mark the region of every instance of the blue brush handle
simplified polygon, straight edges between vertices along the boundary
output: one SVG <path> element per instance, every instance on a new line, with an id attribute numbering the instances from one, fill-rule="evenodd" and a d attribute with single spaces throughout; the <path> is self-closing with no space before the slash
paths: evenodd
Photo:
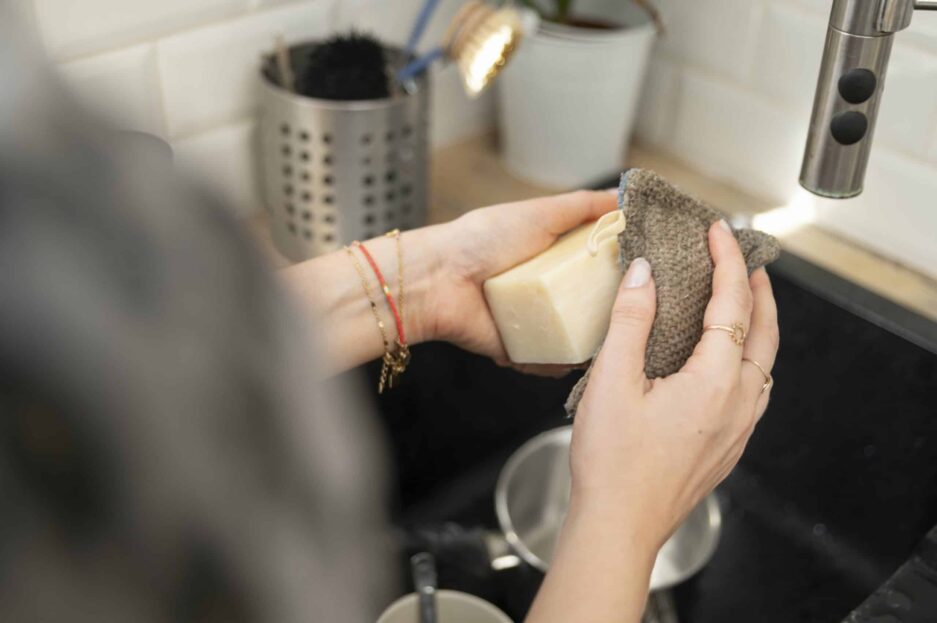
<path id="1" fill-rule="evenodd" d="M 444 56 L 444 50 L 441 48 L 437 48 L 424 55 L 415 59 L 402 68 L 397 75 L 398 81 L 402 83 L 413 78 L 422 73 L 436 60 Z"/>
<path id="2" fill-rule="evenodd" d="M 438 4 L 439 0 L 425 0 L 423 7 L 422 7 L 408 39 L 405 50 L 408 58 L 414 53 L 419 41 L 435 9 Z"/>

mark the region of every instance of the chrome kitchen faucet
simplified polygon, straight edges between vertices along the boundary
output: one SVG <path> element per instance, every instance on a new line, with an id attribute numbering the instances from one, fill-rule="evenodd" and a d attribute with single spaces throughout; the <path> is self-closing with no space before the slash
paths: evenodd
<path id="1" fill-rule="evenodd" d="M 859 195 L 862 191 L 877 116 L 894 35 L 909 26 L 914 10 L 937 10 L 937 1 L 905 0 L 834 0 L 816 92 L 800 179 L 801 185 L 814 194 L 834 198 L 847 198 Z"/>

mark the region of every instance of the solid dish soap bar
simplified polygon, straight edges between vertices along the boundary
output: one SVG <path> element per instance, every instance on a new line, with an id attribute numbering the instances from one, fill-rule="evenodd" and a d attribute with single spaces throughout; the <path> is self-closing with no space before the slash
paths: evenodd
<path id="1" fill-rule="evenodd" d="M 576 364 L 588 361 L 595 354 L 607 332 L 611 310 L 622 275 L 618 262 L 619 246 L 617 236 L 624 228 L 624 215 L 617 210 L 602 217 L 599 221 L 581 226 L 563 236 L 546 251 L 484 283 L 485 296 L 508 355 L 514 363 Z"/>

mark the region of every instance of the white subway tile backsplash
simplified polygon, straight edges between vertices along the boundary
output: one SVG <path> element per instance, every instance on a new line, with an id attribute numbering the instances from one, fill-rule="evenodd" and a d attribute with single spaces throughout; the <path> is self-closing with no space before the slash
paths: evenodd
<path id="1" fill-rule="evenodd" d="M 783 3 L 775 2 L 768 5 L 765 15 L 763 34 L 759 41 L 755 60 L 757 69 L 753 74 L 753 84 L 765 95 L 775 99 L 783 105 L 790 106 L 795 112 L 810 114 L 826 37 L 828 17 L 793 6 L 789 2 Z"/>
<path id="2" fill-rule="evenodd" d="M 334 0 L 309 0 L 245 15 L 239 18 L 165 38 L 158 43 L 159 66 L 163 84 L 164 104 L 171 136 L 177 136 L 195 131 L 248 114 L 254 108 L 260 55 L 272 48 L 275 35 L 283 34 L 289 42 L 323 37 L 331 31 L 331 10 Z"/>
<path id="3" fill-rule="evenodd" d="M 118 128 L 138 130 L 165 137 L 166 127 L 161 105 L 160 87 L 156 67 L 154 45 L 144 44 L 59 65 L 59 72 L 66 84 L 82 103 L 103 115 Z"/>
<path id="4" fill-rule="evenodd" d="M 397 0 L 391 3 L 384 0 L 342 0 L 338 10 L 337 27 L 342 30 L 354 29 L 372 34 L 386 42 L 399 46 L 404 46 L 415 17 L 423 3 L 422 0 Z M 441 19 L 440 14 L 442 7 L 438 7 L 432 20 L 435 22 Z M 423 44 L 430 38 L 424 36 Z"/>
<path id="5" fill-rule="evenodd" d="M 721 28 L 724 40 L 713 45 L 704 13 L 710 1 L 694 5 L 688 0 L 662 0 L 672 23 L 674 12 L 681 13 L 664 46 L 669 68 L 656 61 L 650 67 L 642 112 L 638 121 L 638 137 L 659 144 L 699 169 L 782 205 L 794 197 L 830 9 L 830 0 L 752 0 L 751 4 L 763 6 L 763 20 L 755 49 L 754 68 L 750 75 L 720 61 L 725 49 L 744 56 L 745 44 L 727 23 Z M 937 252 L 933 232 L 937 230 L 937 212 L 933 208 L 937 182 L 937 14 L 917 13 L 910 30 L 898 34 L 888 75 L 864 195 L 848 201 L 818 201 L 817 218 L 823 226 L 933 276 L 937 276 Z M 670 86 L 672 73 L 679 75 L 676 89 Z M 676 101 L 671 113 L 666 107 Z"/>
<path id="6" fill-rule="evenodd" d="M 495 108 L 494 89 L 488 89 L 477 98 L 471 99 L 466 95 L 455 65 L 435 68 L 432 75 L 431 98 L 431 123 L 430 138 L 434 147 L 438 147 L 458 141 L 483 132 L 491 127 Z"/>
<path id="7" fill-rule="evenodd" d="M 892 146 L 902 151 L 919 156 L 926 156 L 930 146 L 931 132 L 937 122 L 937 57 L 923 53 L 915 49 L 899 44 L 894 48 L 889 66 L 875 133 L 876 142 Z"/>
<path id="8" fill-rule="evenodd" d="M 650 61 L 644 83 L 642 96 L 635 127 L 637 137 L 646 144 L 655 145 L 666 145 L 672 138 L 678 101 L 679 75 L 680 70 L 677 65 L 666 59 L 660 54 L 653 54 Z"/>
<path id="9" fill-rule="evenodd" d="M 337 26 L 346 29 L 352 27 L 375 35 L 385 41 L 400 46 L 404 46 L 424 0 L 396 0 L 392 2 L 385 0 L 342 0 L 338 12 L 339 16 Z M 418 50 L 425 51 L 439 46 L 449 23 L 461 6 L 465 4 L 465 0 L 439 0 L 428 25 L 419 42 Z"/>
<path id="10" fill-rule="evenodd" d="M 916 11 L 909 28 L 898 35 L 901 42 L 915 45 L 932 52 L 937 52 L 937 12 L 920 11 Z"/>
<path id="11" fill-rule="evenodd" d="M 824 227 L 855 240 L 887 256 L 894 258 L 937 279 L 937 247 L 934 243 L 934 233 L 937 229 L 937 212 L 934 208 L 934 198 L 937 194 L 937 176 L 934 169 L 914 159 L 881 148 L 873 151 L 867 176 L 864 193 L 855 199 L 841 201 L 829 200 L 817 202 L 816 220 Z"/>
<path id="12" fill-rule="evenodd" d="M 261 209 L 262 203 L 256 163 L 257 153 L 256 125 L 253 120 L 245 120 L 230 125 L 172 142 L 176 164 L 182 172 L 194 176 L 216 192 L 227 204 L 237 216 L 247 216 Z"/>
<path id="13" fill-rule="evenodd" d="M 772 0 L 778 3 L 792 5 L 796 5 L 813 12 L 824 16 L 828 20 L 831 10 L 832 3 L 831 0 Z"/>
<path id="14" fill-rule="evenodd" d="M 180 164 L 204 172 L 239 213 L 246 213 L 260 205 L 254 165 L 251 115 L 255 101 L 259 55 L 271 48 L 274 35 L 284 34 L 289 41 L 325 37 L 336 28 L 370 31 L 390 43 L 403 44 L 423 0 L 210 0 L 191 2 L 168 0 L 158 3 L 143 3 L 138 0 L 87 0 L 81 3 L 59 0 L 16 0 L 35 8 L 47 50 L 58 59 L 81 53 L 81 58 L 59 64 L 61 76 L 83 102 L 99 110 L 119 127 L 140 130 L 171 138 Z M 438 66 L 433 69 L 432 138 L 438 146 L 487 130 L 492 123 L 494 99 L 490 92 L 472 101 L 465 95 L 454 68 Z M 447 24 L 463 0 L 442 0 L 421 42 L 422 50 L 438 45 Z M 115 46 L 143 38 L 156 40 L 114 50 Z"/>
<path id="15" fill-rule="evenodd" d="M 755 194 L 785 204 L 797 190 L 799 169 L 807 131 L 807 118 L 799 120 L 757 96 L 692 70 L 686 70 L 681 84 L 674 136 L 669 148 L 699 169 L 717 178 L 731 182 Z"/>
<path id="16" fill-rule="evenodd" d="M 762 2 L 750 0 L 655 0 L 668 30 L 661 43 L 665 51 L 692 65 L 720 73 L 739 80 L 746 79 L 754 66 L 752 60 L 763 10 Z"/>
<path id="17" fill-rule="evenodd" d="M 9 19 L 15 22 L 19 28 L 23 30 L 30 39 L 37 40 L 41 39 L 38 28 L 35 9 L 33 0 L 7 0 L 4 8 L 8 11 L 6 19 Z"/>
<path id="18" fill-rule="evenodd" d="M 236 13 L 247 6 L 247 0 L 130 0 L 34 0 L 37 21 L 47 48 L 54 58 L 65 58 L 122 45 Z"/>
<path id="19" fill-rule="evenodd" d="M 262 205 L 256 163 L 254 108 L 258 59 L 279 32 L 292 41 L 325 36 L 337 28 L 366 30 L 393 44 L 402 45 L 423 0 L 122 0 L 13 0 L 24 5 L 52 57 L 60 61 L 61 75 L 81 100 L 105 113 L 116 125 L 171 137 L 179 165 L 204 177 L 241 216 L 252 213 Z M 656 0 L 669 29 L 651 60 L 635 132 L 642 141 L 662 147 L 707 173 L 782 204 L 794 196 L 831 0 Z M 821 203 L 816 215 L 821 225 L 937 277 L 937 247 L 932 241 L 937 222 L 933 198 L 937 193 L 937 13 L 917 12 L 910 29 L 897 35 L 864 195 L 852 201 Z M 433 67 L 432 140 L 437 147 L 482 131 L 491 125 L 494 101 L 490 92 L 473 101 L 464 95 L 454 68 Z M 438 44 L 446 26 L 464 0 L 442 0 L 419 47 L 425 50 Z"/>

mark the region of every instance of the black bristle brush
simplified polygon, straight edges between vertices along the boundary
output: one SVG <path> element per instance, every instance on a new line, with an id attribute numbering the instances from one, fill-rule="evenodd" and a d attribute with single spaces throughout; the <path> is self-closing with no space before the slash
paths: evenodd
<path id="1" fill-rule="evenodd" d="M 334 100 L 361 100 L 385 98 L 390 95 L 390 85 L 383 46 L 373 36 L 352 32 L 348 34 L 334 36 L 311 51 L 296 78 L 296 92 L 311 97 Z"/>

